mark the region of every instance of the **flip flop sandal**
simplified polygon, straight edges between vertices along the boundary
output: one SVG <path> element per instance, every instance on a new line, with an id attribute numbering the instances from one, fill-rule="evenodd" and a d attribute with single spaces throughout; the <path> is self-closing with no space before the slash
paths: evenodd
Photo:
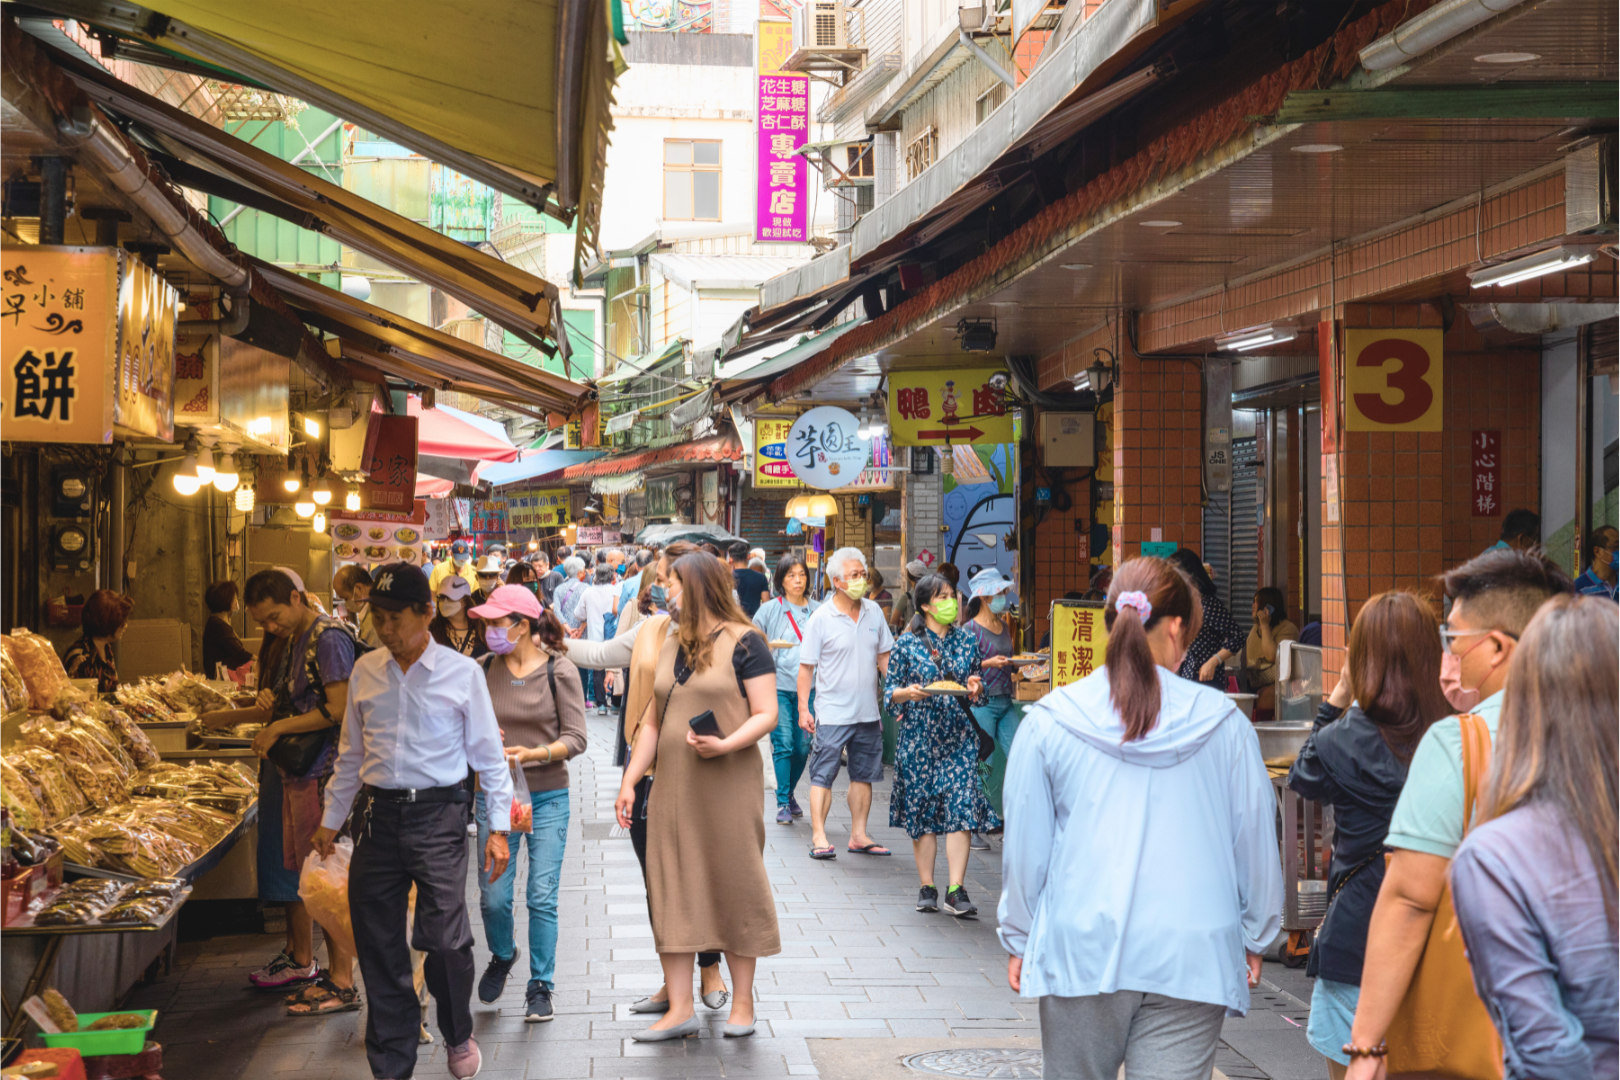
<path id="1" fill-rule="evenodd" d="M 356 987 L 340 988 L 330 983 L 323 983 L 321 988 L 326 991 L 325 995 L 311 998 L 294 1006 L 289 1006 L 286 1011 L 287 1015 L 295 1017 L 323 1016 L 332 1014 L 359 1010 L 361 1006 L 359 991 Z"/>
<path id="2" fill-rule="evenodd" d="M 810 858 L 818 860 L 829 860 L 836 859 L 836 849 L 830 845 L 823 848 L 814 848 L 810 849 Z"/>
<path id="3" fill-rule="evenodd" d="M 864 846 L 850 846 L 846 849 L 851 853 L 875 856 L 888 856 L 892 855 L 892 851 L 881 845 L 874 842 Z"/>
<path id="4" fill-rule="evenodd" d="M 328 992 L 326 986 L 330 973 L 322 969 L 315 980 L 305 984 L 283 998 L 286 1005 L 300 1004 L 306 1004 L 325 996 Z"/>

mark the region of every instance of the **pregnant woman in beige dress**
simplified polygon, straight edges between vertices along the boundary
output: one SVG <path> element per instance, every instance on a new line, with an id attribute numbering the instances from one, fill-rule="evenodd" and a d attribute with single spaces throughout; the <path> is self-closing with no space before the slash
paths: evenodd
<path id="1" fill-rule="evenodd" d="M 777 714 L 775 667 L 766 643 L 735 602 L 731 572 L 716 558 L 700 552 L 681 557 L 673 566 L 669 603 L 680 630 L 664 642 L 658 663 L 655 695 L 641 724 L 615 807 L 621 825 L 628 828 L 638 780 L 656 760 L 658 776 L 649 804 L 646 873 L 653 932 L 669 995 L 669 1012 L 653 1027 L 632 1036 L 640 1042 L 696 1036 L 701 1028 L 693 1012 L 691 970 L 698 951 L 723 951 L 735 990 L 725 1037 L 750 1036 L 755 1028 L 753 981 L 757 958 L 781 951 L 774 902 L 764 864 L 763 763 L 757 744 L 775 728 Z M 712 709 L 721 736 L 695 735 L 689 721 Z"/>

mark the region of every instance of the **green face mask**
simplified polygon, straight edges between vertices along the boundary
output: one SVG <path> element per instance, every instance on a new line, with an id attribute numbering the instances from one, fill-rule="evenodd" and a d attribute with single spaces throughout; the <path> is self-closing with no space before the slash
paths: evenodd
<path id="1" fill-rule="evenodd" d="M 868 582 L 864 579 L 852 582 L 844 590 L 853 600 L 859 600 L 864 597 L 868 590 Z"/>
<path id="2" fill-rule="evenodd" d="M 953 625 L 958 613 L 958 601 L 954 598 L 945 598 L 934 601 L 932 608 L 936 620 L 947 627 Z"/>

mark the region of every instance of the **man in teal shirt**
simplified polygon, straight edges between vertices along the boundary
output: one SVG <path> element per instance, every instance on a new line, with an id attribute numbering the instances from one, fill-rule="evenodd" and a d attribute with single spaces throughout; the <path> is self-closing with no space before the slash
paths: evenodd
<path id="1" fill-rule="evenodd" d="M 1455 715 L 1436 722 L 1420 740 L 1392 819 L 1386 845 L 1395 849 L 1369 926 L 1365 962 L 1351 1039 L 1354 1048 L 1372 1048 L 1382 1043 L 1410 985 L 1439 906 L 1450 862 L 1466 831 L 1461 721 Z M 1442 685 L 1453 708 L 1482 717 L 1495 743 L 1510 658 L 1525 627 L 1547 598 L 1574 590 L 1568 575 L 1538 553 L 1495 547 L 1443 576 L 1444 588 L 1453 605 L 1443 629 Z M 1382 1058 L 1353 1055 L 1348 1080 L 1369 1080 Z"/>

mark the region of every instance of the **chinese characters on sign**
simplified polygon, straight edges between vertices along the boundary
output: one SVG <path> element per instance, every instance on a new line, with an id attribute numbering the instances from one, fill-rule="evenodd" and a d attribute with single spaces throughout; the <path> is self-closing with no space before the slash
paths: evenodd
<path id="1" fill-rule="evenodd" d="M 758 417 L 755 421 L 755 463 L 753 483 L 756 488 L 798 487 L 799 482 L 787 457 L 788 438 L 793 424 L 793 419 Z"/>
<path id="2" fill-rule="evenodd" d="M 810 104 L 809 76 L 782 72 L 780 66 L 792 49 L 791 23 L 762 17 L 757 24 L 758 69 L 757 74 L 757 169 L 756 240 L 808 242 L 808 162 L 798 151 L 808 139 Z"/>
<path id="3" fill-rule="evenodd" d="M 482 535 L 499 534 L 504 536 L 508 531 L 507 505 L 504 499 L 492 498 L 471 500 L 466 529 L 469 533 Z"/>
<path id="4" fill-rule="evenodd" d="M 989 384 L 990 377 L 1004 369 L 989 367 L 977 369 L 906 371 L 891 371 L 889 376 L 888 417 L 893 444 L 904 446 L 943 446 L 1014 443 L 1012 414 L 1006 409 L 1004 395 Z"/>
<path id="5" fill-rule="evenodd" d="M 1495 517 L 1501 513 L 1501 489 L 1502 479 L 1500 431 L 1472 431 L 1470 446 L 1471 470 L 1472 479 L 1471 488 L 1472 517 Z"/>
<path id="6" fill-rule="evenodd" d="M 109 376 L 116 342 L 116 307 L 121 252 L 105 248 L 6 246 L 0 263 L 0 340 L 3 344 L 3 374 L 4 432 L 7 440 L 105 444 L 112 441 L 114 416 Z"/>
<path id="7" fill-rule="evenodd" d="M 1345 431 L 1439 431 L 1443 429 L 1443 330 L 1377 329 L 1345 331 Z"/>
<path id="8" fill-rule="evenodd" d="M 570 521 L 569 493 L 567 489 L 531 489 L 508 491 L 505 496 L 507 523 L 511 529 L 529 529 L 566 526 Z"/>
<path id="9" fill-rule="evenodd" d="M 825 489 L 837 489 L 853 484 L 867 465 L 871 454 L 871 439 L 858 437 L 859 421 L 849 411 L 833 406 L 819 406 L 800 415 L 792 424 L 787 438 L 787 458 L 795 475 L 807 485 Z"/>
<path id="10" fill-rule="evenodd" d="M 370 510 L 404 513 L 410 511 L 414 501 L 417 466 L 417 435 L 418 421 L 416 417 L 372 413 L 360 462 L 369 477 L 361 487 L 363 508 Z"/>
<path id="11" fill-rule="evenodd" d="M 174 433 L 174 363 L 179 294 L 157 271 L 136 260 L 126 259 L 119 289 L 118 345 L 114 410 L 114 422 L 132 432 L 172 441 Z"/>
<path id="12" fill-rule="evenodd" d="M 1104 618 L 1104 605 L 1100 602 L 1054 602 L 1051 609 L 1051 684 L 1054 689 L 1083 679 L 1104 664 L 1107 633 Z"/>

